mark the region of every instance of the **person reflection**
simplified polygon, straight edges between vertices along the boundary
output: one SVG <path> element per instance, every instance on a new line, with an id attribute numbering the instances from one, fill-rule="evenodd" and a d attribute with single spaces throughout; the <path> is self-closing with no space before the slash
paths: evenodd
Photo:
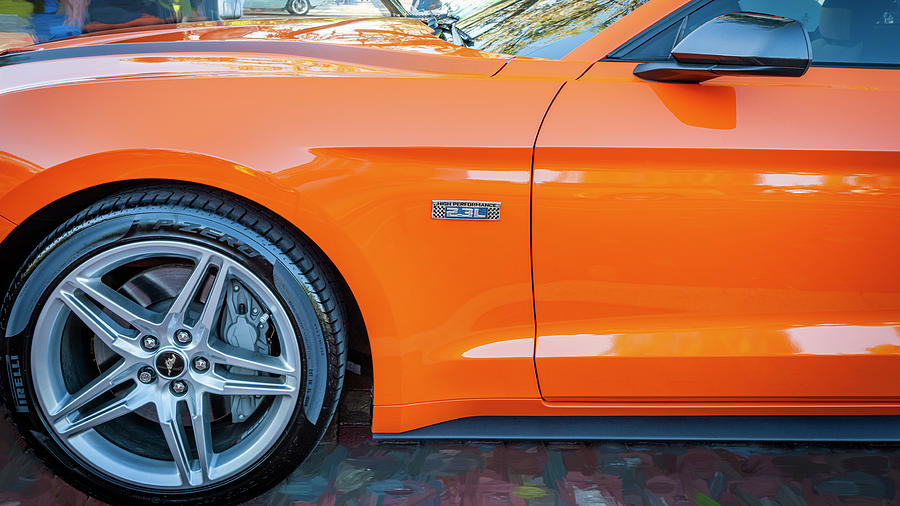
<path id="1" fill-rule="evenodd" d="M 190 0 L 63 0 L 62 4 L 67 25 L 81 28 L 84 33 L 106 30 L 177 22 L 191 18 L 194 12 Z"/>

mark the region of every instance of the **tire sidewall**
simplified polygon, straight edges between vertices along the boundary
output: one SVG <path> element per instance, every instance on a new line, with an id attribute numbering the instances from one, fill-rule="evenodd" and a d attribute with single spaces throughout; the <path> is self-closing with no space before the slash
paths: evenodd
<path id="1" fill-rule="evenodd" d="M 289 12 L 296 15 L 307 15 L 311 7 L 309 0 L 289 0 L 286 7 Z M 295 8 L 296 6 L 300 6 L 300 8 Z"/>
<path id="2" fill-rule="evenodd" d="M 12 291 L 12 314 L 31 311 L 30 318 L 18 332 L 10 314 L 6 314 L 5 364 L 4 391 L 12 417 L 32 448 L 50 464 L 54 471 L 86 492 L 114 503 L 138 499 L 148 502 L 200 503 L 229 502 L 248 497 L 278 482 L 312 451 L 330 422 L 330 411 L 322 405 L 338 393 L 328 391 L 329 366 L 325 322 L 311 292 L 313 286 L 298 267 L 276 246 L 250 228 L 201 210 L 162 206 L 117 211 L 86 221 L 60 233 L 27 261 L 17 277 L 23 280 Z M 199 244 L 229 256 L 249 269 L 265 283 L 283 306 L 298 337 L 300 347 L 301 391 L 293 415 L 284 432 L 261 459 L 241 472 L 223 481 L 187 492 L 165 491 L 166 499 L 159 500 L 160 490 L 144 489 L 103 474 L 83 462 L 58 441 L 40 411 L 31 378 L 31 341 L 38 315 L 57 284 L 76 266 L 96 253 L 128 243 L 148 240 L 173 240 Z M 98 478 L 108 483 L 98 487 Z"/>

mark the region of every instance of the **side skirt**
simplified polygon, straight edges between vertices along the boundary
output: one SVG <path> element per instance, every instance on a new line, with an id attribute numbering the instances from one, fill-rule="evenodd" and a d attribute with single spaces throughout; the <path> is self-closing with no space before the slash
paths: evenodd
<path id="1" fill-rule="evenodd" d="M 822 415 L 818 416 L 620 416 L 598 417 L 576 416 L 569 417 L 553 416 L 491 416 L 462 418 L 400 433 L 373 433 L 373 439 L 382 440 L 452 439 L 457 440 L 634 440 L 731 441 L 790 441 L 807 442 L 814 441 L 847 442 L 900 442 L 900 416 L 888 415 L 875 415 L 843 416 Z"/>

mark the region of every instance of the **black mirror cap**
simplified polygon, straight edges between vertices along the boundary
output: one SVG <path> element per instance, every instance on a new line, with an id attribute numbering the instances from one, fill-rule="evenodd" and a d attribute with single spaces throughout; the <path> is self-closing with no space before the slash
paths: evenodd
<path id="1" fill-rule="evenodd" d="M 772 15 L 738 12 L 719 16 L 702 25 L 689 34 L 674 47 L 671 54 L 678 62 L 700 64 L 704 63 L 728 65 L 785 67 L 797 69 L 802 76 L 809 66 L 811 58 L 810 44 L 807 32 L 800 22 L 787 18 Z"/>
<path id="2" fill-rule="evenodd" d="M 678 43 L 672 51 L 675 61 L 646 63 L 635 68 L 635 75 L 650 80 L 672 82 L 700 82 L 722 75 L 769 75 L 791 77 L 803 77 L 811 63 L 811 45 L 808 34 L 800 22 L 785 17 L 743 12 L 737 12 L 719 16 L 700 26 Z"/>

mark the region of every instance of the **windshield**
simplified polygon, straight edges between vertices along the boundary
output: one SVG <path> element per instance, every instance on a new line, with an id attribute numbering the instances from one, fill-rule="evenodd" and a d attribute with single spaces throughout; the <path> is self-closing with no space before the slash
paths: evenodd
<path id="1" fill-rule="evenodd" d="M 460 44 L 460 39 L 447 36 L 448 26 L 465 31 L 465 44 L 485 51 L 557 59 L 648 0 L 27 0 L 0 0 L 0 50 L 87 33 L 134 27 L 211 20 L 293 19 L 315 17 L 367 17 L 408 16 L 421 18 L 435 28 L 436 35 Z"/>
<path id="2" fill-rule="evenodd" d="M 457 25 L 474 39 L 473 47 L 488 51 L 524 56 L 548 58 L 560 58 L 625 15 L 648 1 L 645 0 L 410 0 L 401 3 L 412 14 L 446 13 L 461 18 Z"/>

